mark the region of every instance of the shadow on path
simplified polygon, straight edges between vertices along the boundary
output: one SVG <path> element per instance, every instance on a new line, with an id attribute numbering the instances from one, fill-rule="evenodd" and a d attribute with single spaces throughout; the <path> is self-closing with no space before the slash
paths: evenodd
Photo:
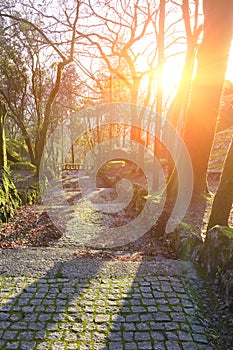
<path id="1" fill-rule="evenodd" d="M 200 289 L 204 301 L 206 290 L 202 286 L 195 270 L 190 263 L 186 262 L 162 259 L 154 262 L 125 262 L 107 261 L 95 259 L 71 259 L 72 251 L 55 249 L 27 249 L 8 252 L 2 250 L 1 255 L 0 272 L 5 276 L 0 277 L 1 296 L 0 317 L 0 349 L 18 349 L 22 350 L 33 349 L 60 350 L 64 349 L 95 350 L 133 350 L 171 350 L 175 349 L 186 350 L 231 349 L 225 344 L 222 334 L 216 334 L 216 330 L 206 321 L 206 311 L 200 299 Z M 217 343 L 210 345 L 211 333 L 220 338 Z M 231 332 L 229 341 L 231 345 L 233 339 Z"/>
<path id="2" fill-rule="evenodd" d="M 73 273 L 75 268 L 72 263 L 77 261 L 72 259 L 65 262 L 44 260 L 41 267 L 39 260 L 31 261 L 30 267 L 30 259 L 19 261 L 16 253 L 15 260 L 16 269 L 11 274 L 19 277 L 0 277 L 0 295 L 1 299 L 0 314 L 0 349 L 36 349 L 42 341 L 42 348 L 47 349 L 51 348 L 53 341 L 62 341 L 66 335 L 66 340 L 75 343 L 77 339 L 77 334 L 82 332 L 81 326 L 84 321 L 85 324 L 85 315 L 78 300 L 84 298 L 87 291 L 91 289 L 95 290 L 95 279 L 92 284 L 91 279 L 95 277 L 101 264 L 101 260 L 96 260 L 82 268 L 82 264 L 79 264 L 78 270 L 74 272 L 80 278 L 70 278 L 62 277 L 62 269 L 66 275 L 71 275 L 70 266 L 73 265 Z M 43 268 L 48 271 L 41 278 L 29 277 L 24 276 L 40 274 Z M 4 268 L 2 268 L 1 274 L 5 274 Z M 56 349 L 62 349 L 58 343 Z M 20 264 L 22 268 L 22 272 L 20 275 Z M 33 260 L 33 251 L 31 257 Z"/>

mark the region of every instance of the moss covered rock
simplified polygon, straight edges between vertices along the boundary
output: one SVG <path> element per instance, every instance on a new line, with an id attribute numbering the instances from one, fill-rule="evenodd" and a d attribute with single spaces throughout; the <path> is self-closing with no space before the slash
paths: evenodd
<path id="1" fill-rule="evenodd" d="M 23 162 L 27 161 L 28 157 L 28 152 L 23 140 L 19 139 L 18 140 L 16 139 L 6 138 L 6 142 L 7 154 L 8 161 L 17 162 Z"/>
<path id="2" fill-rule="evenodd" d="M 168 239 L 170 244 L 172 248 L 175 252 L 178 258 L 182 259 L 183 260 L 192 260 L 194 261 L 198 259 L 201 247 L 202 247 L 203 243 L 200 233 L 192 226 L 188 224 L 184 223 L 180 222 L 182 223 L 179 223 L 174 232 L 169 235 Z"/>
<path id="3" fill-rule="evenodd" d="M 24 188 L 21 187 L 18 191 L 20 197 L 22 201 L 22 204 L 25 205 L 27 204 L 30 205 L 37 203 L 40 198 L 40 190 L 39 183 L 36 183 Z"/>
<path id="4" fill-rule="evenodd" d="M 217 281 L 218 285 L 218 291 L 220 295 L 224 301 L 226 305 L 230 310 L 232 313 L 233 311 L 233 257 L 231 257 L 231 258 L 227 264 L 223 269 L 218 275 Z"/>
<path id="5" fill-rule="evenodd" d="M 223 271 L 231 260 L 233 256 L 233 228 L 225 226 L 215 226 L 207 232 L 206 239 L 203 246 L 201 250 L 200 258 L 200 262 L 202 266 L 208 274 L 213 275 L 220 271 Z"/>
<path id="6" fill-rule="evenodd" d="M 21 200 L 18 194 L 18 192 L 11 178 L 10 174 L 8 170 L 2 168 L 0 171 L 0 224 L 8 221 L 10 217 L 12 217 L 15 211 L 21 204 Z"/>

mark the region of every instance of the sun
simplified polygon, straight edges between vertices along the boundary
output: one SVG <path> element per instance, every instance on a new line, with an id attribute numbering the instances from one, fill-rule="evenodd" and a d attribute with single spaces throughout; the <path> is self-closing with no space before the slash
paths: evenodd
<path id="1" fill-rule="evenodd" d="M 177 57 L 178 58 L 173 58 L 173 59 L 166 62 L 165 61 L 163 72 L 163 88 L 167 95 L 168 94 L 173 94 L 174 91 L 176 91 L 179 85 L 181 79 L 183 67 L 183 61 L 182 59 Z"/>

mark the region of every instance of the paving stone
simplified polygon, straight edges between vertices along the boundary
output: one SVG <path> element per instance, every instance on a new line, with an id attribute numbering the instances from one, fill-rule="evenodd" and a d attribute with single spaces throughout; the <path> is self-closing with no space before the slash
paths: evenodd
<path id="1" fill-rule="evenodd" d="M 110 318 L 110 315 L 106 314 L 97 314 L 95 317 L 95 322 L 98 323 L 109 322 Z"/>
<path id="2" fill-rule="evenodd" d="M 134 332 L 132 331 L 124 331 L 123 334 L 123 340 L 125 341 L 129 341 L 127 342 L 132 341 L 134 340 Z"/>
<path id="3" fill-rule="evenodd" d="M 73 332 L 77 332 L 78 333 L 83 332 L 84 328 L 82 324 L 76 324 L 78 323 L 74 324 L 71 328 Z M 86 328 L 90 330 L 89 326 L 88 328 L 87 326 Z"/>
<path id="4" fill-rule="evenodd" d="M 198 349 L 196 344 L 192 342 L 182 342 L 183 350 L 196 350 Z"/>
<path id="5" fill-rule="evenodd" d="M 4 349 L 19 349 L 20 345 L 19 342 L 7 342 L 5 345 Z"/>
<path id="6" fill-rule="evenodd" d="M 17 331 L 7 330 L 3 333 L 2 339 L 5 340 L 13 340 L 16 336 L 18 332 Z"/>
<path id="7" fill-rule="evenodd" d="M 147 313 L 145 314 L 140 314 L 140 316 L 139 316 L 141 321 L 145 322 L 154 320 L 154 317 L 152 313 Z"/>
<path id="8" fill-rule="evenodd" d="M 166 339 L 169 340 L 178 340 L 178 336 L 175 332 L 167 331 L 166 332 Z"/>
<path id="9" fill-rule="evenodd" d="M 130 343 L 125 343 L 125 349 L 128 350 L 137 350 L 138 348 L 136 343 L 128 342 Z"/>
<path id="10" fill-rule="evenodd" d="M 167 349 L 164 342 L 160 342 L 156 341 L 153 345 L 153 350 L 166 350 Z"/>
<path id="11" fill-rule="evenodd" d="M 146 331 L 151 329 L 150 326 L 150 324 L 148 323 L 137 323 L 136 326 L 137 330 L 142 330 L 140 331 L 146 330 Z"/>
<path id="12" fill-rule="evenodd" d="M 20 330 L 24 330 L 28 328 L 28 323 L 24 322 L 15 322 L 11 324 L 11 329 Z"/>
<path id="13" fill-rule="evenodd" d="M 4 349 L 5 345 L 6 345 L 6 341 L 4 341 L 0 339 L 0 348 L 3 349 Z"/>
<path id="14" fill-rule="evenodd" d="M 126 322 L 136 322 L 140 321 L 139 315 L 135 314 L 130 314 L 132 315 L 127 315 L 126 318 Z"/>
<path id="15" fill-rule="evenodd" d="M 154 341 L 161 341 L 165 340 L 165 333 L 160 331 L 154 331 L 150 333 L 151 337 Z"/>
<path id="16" fill-rule="evenodd" d="M 159 311 L 168 313 L 169 312 L 170 312 L 172 308 L 174 312 L 174 307 L 170 305 L 158 305 L 157 309 L 158 313 Z"/>
<path id="17" fill-rule="evenodd" d="M 65 349 L 70 350 L 77 350 L 77 343 L 76 342 L 72 343 L 73 342 L 70 342 L 67 344 L 67 348 Z"/>
<path id="18" fill-rule="evenodd" d="M 21 345 L 20 350 L 30 350 L 34 348 L 36 343 L 35 342 L 31 342 L 23 341 L 25 342 L 21 342 Z"/>
<path id="19" fill-rule="evenodd" d="M 39 350 L 48 350 L 50 346 L 50 342 L 46 341 L 42 341 L 44 342 L 40 342 L 37 346 L 36 349 Z"/>
<path id="20" fill-rule="evenodd" d="M 166 342 L 167 349 L 172 350 L 180 350 L 182 349 L 179 344 L 178 342 L 174 341 L 166 341 L 165 344 Z"/>
<path id="21" fill-rule="evenodd" d="M 57 343 L 53 343 L 51 349 L 52 350 L 64 350 L 66 345 L 65 343 L 61 342 L 55 342 Z"/>
<path id="22" fill-rule="evenodd" d="M 148 332 L 138 331 L 137 333 L 136 331 L 134 336 L 136 341 L 140 341 L 149 340 L 151 339 L 150 333 Z"/>
<path id="23" fill-rule="evenodd" d="M 180 324 L 179 323 L 171 322 L 164 322 L 163 325 L 164 325 L 164 329 L 167 331 L 178 330 L 180 328 Z"/>
<path id="24" fill-rule="evenodd" d="M 91 333 L 86 331 L 86 332 L 82 334 L 78 334 L 78 339 L 84 342 L 90 342 L 92 337 L 91 338 Z"/>
<path id="25" fill-rule="evenodd" d="M 205 333 L 205 331 L 203 327 L 203 326 L 198 325 L 194 324 L 191 324 L 192 331 L 195 333 L 201 333 L 201 334 Z"/>
<path id="26" fill-rule="evenodd" d="M 47 321 L 52 319 L 52 314 L 42 314 L 38 316 L 38 320 L 41 321 Z"/>
<path id="27" fill-rule="evenodd" d="M 4 312 L 0 312 L 0 321 L 6 321 L 10 319 L 10 315 Z"/>
<path id="28" fill-rule="evenodd" d="M 201 311 L 186 283 L 182 283 L 183 278 L 178 277 L 154 275 L 139 275 L 134 278 L 123 275 L 119 278 L 113 274 L 108 278 L 97 278 L 93 275 L 89 278 L 50 278 L 44 277 L 38 280 L 27 278 L 5 278 L 0 276 L 0 294 L 2 298 L 0 308 L 0 349 L 58 349 L 107 350 L 111 349 L 138 350 L 204 350 L 211 349 L 208 345 L 207 334 L 202 322 L 205 317 Z M 192 290 L 196 290 L 198 295 L 198 289 L 192 286 Z"/>
<path id="29" fill-rule="evenodd" d="M 101 343 L 105 341 L 107 337 L 108 336 L 104 333 L 100 332 L 93 332 L 92 335 L 92 340 L 93 340 L 95 344 L 101 342 Z"/>
<path id="30" fill-rule="evenodd" d="M 44 331 L 37 331 L 35 334 L 34 339 L 37 340 L 43 340 L 45 338 L 46 334 L 46 332 Z"/>
<path id="31" fill-rule="evenodd" d="M 61 339 L 63 335 L 63 333 L 62 332 L 52 331 L 54 332 L 50 332 L 48 336 L 49 339 L 58 340 L 56 339 Z"/>
<path id="32" fill-rule="evenodd" d="M 145 307 L 141 306 L 132 306 L 132 312 L 137 313 L 146 313 L 147 311 L 147 309 Z"/>
<path id="33" fill-rule="evenodd" d="M 193 333 L 193 337 L 194 339 L 197 343 L 201 343 L 208 344 L 208 341 L 205 335 L 203 334 L 197 334 Z"/>
<path id="34" fill-rule="evenodd" d="M 152 350 L 152 344 L 148 342 L 138 342 L 137 345 L 138 345 L 138 349 L 143 350 Z"/>
<path id="35" fill-rule="evenodd" d="M 34 312 L 34 306 L 23 306 L 22 309 L 23 312 L 26 313 L 30 313 Z"/>
<path id="36" fill-rule="evenodd" d="M 21 331 L 18 333 L 16 338 L 19 340 L 22 340 L 20 339 L 24 340 L 26 339 L 30 341 L 33 340 L 34 336 L 35 338 L 35 333 L 30 331 Z"/>
<path id="37" fill-rule="evenodd" d="M 33 330 L 37 330 L 39 331 L 45 328 L 45 323 L 39 322 L 32 322 L 28 324 L 28 329 Z"/>
<path id="38" fill-rule="evenodd" d="M 186 320 L 186 316 L 182 313 L 175 312 L 171 312 L 170 315 L 171 319 L 175 322 L 185 322 Z"/>
<path id="39" fill-rule="evenodd" d="M 151 295 L 146 299 L 143 299 L 141 300 L 142 304 L 146 306 L 150 306 L 153 305 L 154 307 L 155 303 L 155 300 L 152 298 L 150 297 L 153 295 L 149 294 Z M 132 304 L 132 301 L 131 302 Z"/>
<path id="40" fill-rule="evenodd" d="M 189 332 L 179 331 L 178 334 L 179 339 L 182 341 L 191 341 L 193 340 L 191 334 Z"/>
<path id="41" fill-rule="evenodd" d="M 11 322 L 7 322 L 3 321 L 5 322 L 0 322 L 0 329 L 7 329 L 9 327 L 10 323 Z"/>
<path id="42" fill-rule="evenodd" d="M 155 320 L 159 322 L 170 321 L 171 318 L 170 317 L 168 314 L 160 312 L 155 313 L 153 315 Z"/>
<path id="43" fill-rule="evenodd" d="M 121 328 L 121 323 L 115 323 L 111 324 L 111 331 L 119 331 Z M 132 323 L 122 323 L 124 328 L 125 325 L 129 325 L 127 326 L 131 327 L 131 324 L 134 328 L 134 324 Z M 128 329 L 130 330 L 129 327 Z"/>
<path id="44" fill-rule="evenodd" d="M 120 342 L 110 342 L 108 345 L 108 349 L 111 350 L 123 350 L 123 344 Z"/>
<path id="45" fill-rule="evenodd" d="M 112 342 L 113 340 L 118 341 L 122 339 L 122 335 L 121 332 L 111 332 L 108 337 Z"/>

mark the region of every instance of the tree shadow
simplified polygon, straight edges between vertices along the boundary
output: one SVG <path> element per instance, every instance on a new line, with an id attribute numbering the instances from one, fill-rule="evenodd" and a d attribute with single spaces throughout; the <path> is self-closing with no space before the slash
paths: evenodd
<path id="1" fill-rule="evenodd" d="M 13 349 L 32 349 L 37 348 L 38 344 L 42 342 L 45 350 L 47 342 L 49 347 L 52 340 L 62 342 L 64 334 L 70 342 L 76 342 L 80 331 L 80 340 L 82 340 L 82 324 L 85 323 L 85 311 L 79 301 L 80 298 L 84 298 L 85 293 L 91 290 L 91 286 L 98 283 L 98 271 L 102 263 L 101 260 L 95 260 L 91 262 L 72 259 L 62 262 L 58 259 L 53 261 L 44 261 L 42 266 L 36 266 L 36 261 L 30 266 L 30 259 L 27 259 L 28 268 L 23 269 L 24 262 L 22 260 L 22 272 L 20 275 L 20 261 L 16 261 L 15 278 L 5 276 L 12 276 L 4 268 L 4 264 L 2 264 L 0 274 L 4 276 L 0 279 L 1 298 L 2 300 L 0 308 L 0 348 Z M 39 278 L 32 277 L 24 278 L 28 269 L 28 274 L 34 276 L 37 272 L 42 276 Z M 46 274 L 41 274 L 41 267 L 45 270 Z"/>
<path id="2" fill-rule="evenodd" d="M 65 261 L 60 261 L 52 256 L 52 261 L 46 259 L 37 263 L 37 256 L 40 252 L 37 248 L 34 262 L 32 261 L 33 250 L 26 251 L 27 258 L 20 260 L 16 250 L 12 258 L 1 265 L 1 273 L 6 275 L 1 279 L 1 290 L 2 304 L 0 308 L 0 324 L 3 331 L 1 335 L 0 348 L 14 348 L 23 350 L 36 349 L 63 349 L 65 343 L 74 349 L 122 349 L 124 343 L 132 343 L 150 347 L 154 340 L 148 336 L 147 327 L 157 328 L 157 333 L 153 333 L 151 337 L 161 337 L 164 332 L 164 321 L 169 322 L 168 316 L 156 307 L 159 299 L 161 307 L 165 307 L 164 294 L 168 284 L 167 269 L 174 270 L 174 274 L 178 273 L 173 267 L 173 259 L 165 263 L 161 260 L 160 262 L 111 262 L 99 259 L 69 259 Z M 11 265 L 10 271 L 15 270 L 15 278 L 7 277 L 11 275 L 7 270 L 7 264 Z M 3 251 L 3 258 L 11 255 Z M 40 274 L 40 278 L 22 276 L 34 276 Z M 159 271 L 160 277 L 154 276 Z M 175 277 L 170 278 L 176 283 Z M 47 272 L 43 274 L 41 270 Z"/>
<path id="3" fill-rule="evenodd" d="M 82 350 L 155 349 L 177 348 L 184 341 L 187 348 L 196 339 L 196 343 L 200 345 L 200 349 L 208 349 L 204 324 L 204 316 L 196 298 L 199 293 L 198 277 L 191 264 L 187 262 L 161 258 L 156 261 L 126 262 L 107 261 L 99 259 L 76 259 L 70 258 L 65 261 L 59 261 L 59 257 L 52 262 L 45 259 L 42 265 L 32 261 L 29 253 L 28 262 L 28 276 L 35 269 L 34 273 L 40 273 L 40 278 L 20 277 L 27 275 L 23 267 L 25 261 L 14 261 L 17 266 L 22 265 L 22 272 L 20 276 L 20 268 L 15 270 L 16 278 L 4 277 L 0 280 L 2 303 L 0 307 L 0 348 L 4 349 L 13 348 L 22 350 L 37 349 L 75 349 Z M 46 273 L 41 273 L 41 268 L 45 269 Z M 13 264 L 10 258 L 7 263 Z M 5 270 L 5 275 L 9 275 Z M 2 269 L 4 274 L 4 265 Z"/>

